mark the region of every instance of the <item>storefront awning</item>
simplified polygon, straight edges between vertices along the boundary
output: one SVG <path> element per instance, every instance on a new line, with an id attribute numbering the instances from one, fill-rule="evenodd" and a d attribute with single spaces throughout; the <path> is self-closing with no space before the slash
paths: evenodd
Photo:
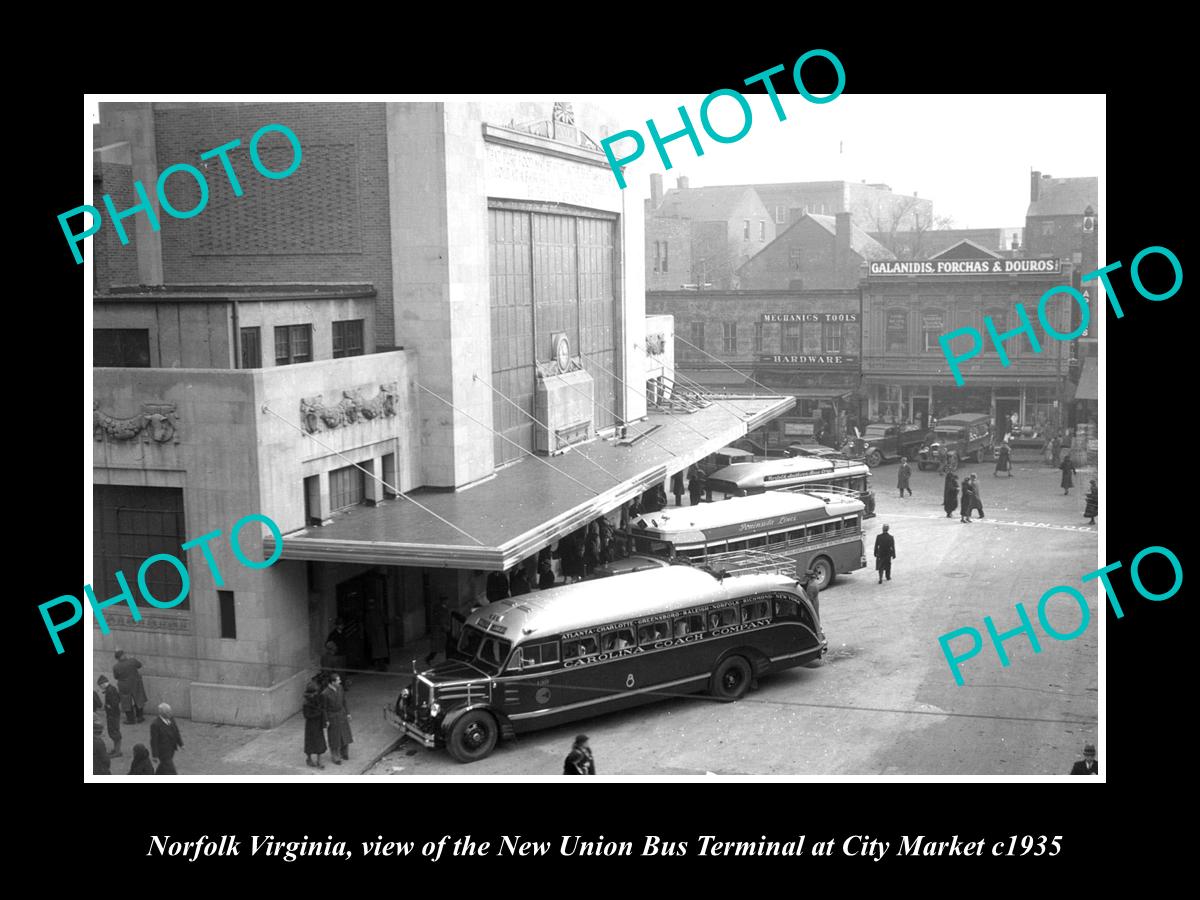
<path id="1" fill-rule="evenodd" d="M 1076 390 L 1074 399 L 1078 401 L 1083 400 L 1098 401 L 1098 370 L 1097 359 L 1093 357 L 1085 360 L 1079 383 Z"/>
<path id="2" fill-rule="evenodd" d="M 628 428 L 628 436 L 647 435 L 627 446 L 612 440 L 597 440 L 555 457 L 526 458 L 495 473 L 492 478 L 455 492 L 420 489 L 407 495 L 478 540 L 479 544 L 403 498 L 390 499 L 375 507 L 356 507 L 324 526 L 314 526 L 284 535 L 282 558 L 363 564 L 504 570 L 605 513 L 792 408 L 795 402 L 792 396 L 761 396 L 753 398 L 722 399 L 693 413 L 655 413 Z M 265 553 L 272 554 L 275 544 L 269 536 L 264 543 Z"/>

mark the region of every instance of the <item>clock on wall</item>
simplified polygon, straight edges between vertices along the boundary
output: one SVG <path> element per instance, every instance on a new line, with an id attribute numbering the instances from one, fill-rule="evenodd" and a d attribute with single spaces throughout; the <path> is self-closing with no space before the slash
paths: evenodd
<path id="1" fill-rule="evenodd" d="M 559 333 L 554 336 L 553 357 L 561 372 L 568 372 L 570 365 L 570 343 L 566 333 Z"/>

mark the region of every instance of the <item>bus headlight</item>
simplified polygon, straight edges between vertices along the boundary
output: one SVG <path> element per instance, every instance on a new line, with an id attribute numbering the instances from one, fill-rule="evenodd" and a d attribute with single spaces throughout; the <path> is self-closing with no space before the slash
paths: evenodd
<path id="1" fill-rule="evenodd" d="M 430 717 L 436 717 L 440 715 L 441 709 L 440 704 L 434 701 L 429 704 L 429 713 Z"/>

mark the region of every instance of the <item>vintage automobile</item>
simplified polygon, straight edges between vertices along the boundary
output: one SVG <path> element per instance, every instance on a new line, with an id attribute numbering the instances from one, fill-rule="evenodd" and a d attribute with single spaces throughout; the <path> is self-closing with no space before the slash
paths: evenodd
<path id="1" fill-rule="evenodd" d="M 876 467 L 886 460 L 904 457 L 912 459 L 925 440 L 925 433 L 916 426 L 877 423 L 867 425 L 861 437 L 850 439 L 842 450 L 848 456 L 863 458 L 868 466 Z"/>
<path id="2" fill-rule="evenodd" d="M 917 455 L 918 469 L 939 468 L 945 455 L 952 451 L 958 460 L 969 459 L 976 462 L 993 457 L 994 449 L 990 415 L 981 413 L 951 415 L 937 421 L 933 430 L 928 433 Z"/>
<path id="3" fill-rule="evenodd" d="M 849 459 L 845 452 L 817 444 L 793 443 L 786 448 L 787 457 L 803 456 L 824 459 Z"/>

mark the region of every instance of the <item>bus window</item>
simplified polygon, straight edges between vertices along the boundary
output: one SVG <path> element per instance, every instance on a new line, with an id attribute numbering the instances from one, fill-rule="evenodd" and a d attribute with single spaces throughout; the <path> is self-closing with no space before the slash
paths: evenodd
<path id="1" fill-rule="evenodd" d="M 585 637 L 563 641 L 563 659 L 570 659 L 593 655 L 598 652 L 596 639 L 593 635 Z"/>
<path id="2" fill-rule="evenodd" d="M 787 533 L 781 532 L 780 532 L 769 535 L 769 544 L 773 545 L 777 544 L 786 543 L 788 539 Z"/>
<path id="3" fill-rule="evenodd" d="M 738 611 L 736 607 L 726 607 L 713 611 L 709 616 L 710 630 L 737 624 L 738 615 Z"/>
<path id="4" fill-rule="evenodd" d="M 749 539 L 747 542 L 747 546 L 752 549 L 755 548 L 767 546 L 767 540 L 766 536 L 759 536 Z"/>
<path id="5" fill-rule="evenodd" d="M 660 622 L 649 623 L 641 625 L 638 630 L 638 634 L 639 642 L 643 647 L 659 641 L 668 639 L 668 624 L 665 620 Z"/>
<path id="6" fill-rule="evenodd" d="M 852 488 L 857 491 L 862 492 L 867 489 L 867 480 L 865 476 L 856 477 L 852 482 Z"/>
<path id="7" fill-rule="evenodd" d="M 632 647 L 634 643 L 633 632 L 631 628 L 623 628 L 604 633 L 601 637 L 601 648 L 603 652 L 608 652 L 616 650 L 620 650 Z"/>
<path id="8" fill-rule="evenodd" d="M 787 537 L 788 535 L 789 542 L 803 542 L 806 536 L 804 527 L 802 527 L 789 531 Z"/>
<path id="9" fill-rule="evenodd" d="M 774 599 L 774 608 L 776 617 L 795 617 L 798 613 L 798 605 L 795 600 L 785 595 L 776 595 Z"/>
<path id="10" fill-rule="evenodd" d="M 673 633 L 675 637 L 681 637 L 688 634 L 700 633 L 704 631 L 703 617 L 700 615 L 689 615 L 680 617 L 675 619 L 673 625 Z"/>
<path id="11" fill-rule="evenodd" d="M 845 532 L 857 531 L 860 527 L 860 522 L 858 517 L 848 517 L 843 520 L 843 528 Z"/>
<path id="12" fill-rule="evenodd" d="M 521 646 L 515 660 L 517 668 L 528 668 L 557 662 L 559 657 L 559 649 L 557 641 Z"/>
<path id="13" fill-rule="evenodd" d="M 728 552 L 738 551 L 745 550 L 747 545 L 747 541 L 736 541 L 728 544 Z"/>
<path id="14" fill-rule="evenodd" d="M 769 618 L 771 614 L 769 602 L 765 599 L 758 599 L 744 603 L 742 610 L 742 622 L 747 623 Z"/>
<path id="15" fill-rule="evenodd" d="M 461 635 L 458 649 L 463 654 L 469 658 L 474 657 L 480 646 L 484 638 L 484 633 L 474 627 L 466 627 Z"/>

